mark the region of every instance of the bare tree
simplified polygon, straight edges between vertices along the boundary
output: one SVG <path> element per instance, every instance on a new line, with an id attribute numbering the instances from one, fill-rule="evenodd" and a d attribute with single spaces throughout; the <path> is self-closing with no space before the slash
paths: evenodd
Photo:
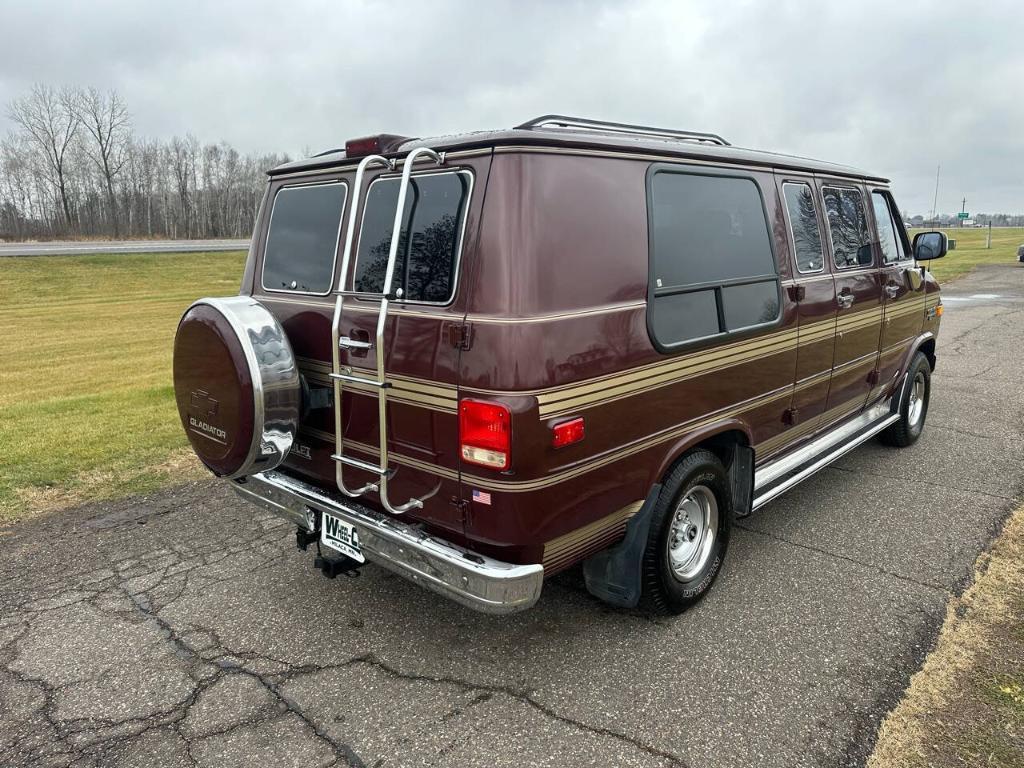
<path id="1" fill-rule="evenodd" d="M 85 142 L 85 152 L 101 174 L 106 194 L 110 220 L 115 238 L 120 237 L 120 231 L 115 188 L 115 180 L 122 171 L 129 160 L 129 149 L 131 142 L 131 127 L 129 114 L 126 107 L 117 92 L 112 90 L 102 95 L 95 87 L 76 93 L 73 103 L 76 115 L 88 135 L 89 140 Z"/>
<path id="2" fill-rule="evenodd" d="M 68 191 L 67 181 L 69 156 L 80 125 L 74 106 L 74 93 L 69 89 L 63 89 L 59 92 L 44 84 L 35 84 L 27 96 L 12 100 L 9 110 L 9 117 L 23 129 L 36 151 L 44 161 L 44 166 L 58 192 L 66 224 L 71 229 L 74 225 Z"/>
<path id="3" fill-rule="evenodd" d="M 59 237 L 72 233 L 101 236 L 238 237 L 251 235 L 266 183 L 265 170 L 290 159 L 280 153 L 243 155 L 226 143 L 202 144 L 192 135 L 163 140 L 133 136 L 128 110 L 118 94 L 87 90 L 57 90 L 41 85 L 8 106 L 17 128 L 0 139 L 0 238 Z"/>

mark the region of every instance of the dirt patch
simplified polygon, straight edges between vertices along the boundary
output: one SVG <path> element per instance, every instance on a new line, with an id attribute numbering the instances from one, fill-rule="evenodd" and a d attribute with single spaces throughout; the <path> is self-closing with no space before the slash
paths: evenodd
<path id="1" fill-rule="evenodd" d="M 1010 517 L 990 553 L 983 554 L 976 563 L 974 584 L 960 597 L 950 601 L 939 641 L 919 673 L 915 674 L 904 698 L 881 725 L 875 750 L 868 762 L 868 768 L 894 768 L 986 766 L 997 768 L 1024 768 L 1024 507 Z"/>

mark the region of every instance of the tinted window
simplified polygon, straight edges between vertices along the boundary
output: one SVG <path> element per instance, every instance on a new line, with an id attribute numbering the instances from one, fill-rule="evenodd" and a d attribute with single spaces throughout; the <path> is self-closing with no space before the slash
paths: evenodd
<path id="1" fill-rule="evenodd" d="M 798 270 L 802 273 L 819 271 L 823 269 L 823 257 L 820 231 L 813 192 L 808 184 L 788 183 L 783 186 Z"/>
<path id="2" fill-rule="evenodd" d="M 905 258 L 901 244 L 897 235 L 890 207 L 886 198 L 882 193 L 874 192 L 872 196 L 872 200 L 878 232 L 878 237 L 883 257 L 883 263 L 888 264 L 895 263 Z"/>
<path id="3" fill-rule="evenodd" d="M 823 194 L 832 242 L 834 261 L 837 267 L 844 268 L 860 266 L 870 266 L 873 260 L 870 247 L 871 240 L 868 231 L 863 198 L 859 189 L 824 187 Z"/>
<path id="4" fill-rule="evenodd" d="M 470 179 L 466 173 L 444 173 L 412 177 L 406 201 L 392 288 L 402 288 L 404 301 L 447 302 L 452 295 Z M 369 188 L 360 235 L 355 277 L 355 289 L 359 291 L 382 292 L 390 246 L 400 179 L 391 178 L 374 182 Z"/>
<path id="5" fill-rule="evenodd" d="M 289 290 L 312 293 L 327 293 L 331 287 L 341 218 L 346 196 L 346 186 L 341 183 L 282 187 L 275 196 L 265 251 L 262 282 L 265 288 L 273 290 Z"/>
<path id="6" fill-rule="evenodd" d="M 651 326 L 655 339 L 666 346 L 775 321 L 779 312 L 778 280 L 760 191 L 752 179 L 720 176 L 706 176 L 663 171 L 654 174 L 650 189 L 653 298 Z"/>

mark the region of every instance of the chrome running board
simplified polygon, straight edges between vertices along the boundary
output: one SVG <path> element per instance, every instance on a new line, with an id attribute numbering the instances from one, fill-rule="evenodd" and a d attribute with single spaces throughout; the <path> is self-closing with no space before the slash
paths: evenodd
<path id="1" fill-rule="evenodd" d="M 755 471 L 755 483 L 753 509 L 757 509 L 873 437 L 899 419 L 899 414 L 893 411 L 889 400 L 872 407 L 866 412 L 787 455 Z"/>

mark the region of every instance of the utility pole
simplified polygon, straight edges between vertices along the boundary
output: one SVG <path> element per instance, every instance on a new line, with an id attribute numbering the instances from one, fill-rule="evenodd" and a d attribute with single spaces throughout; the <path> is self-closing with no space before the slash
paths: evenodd
<path id="1" fill-rule="evenodd" d="M 962 213 L 966 213 L 966 199 L 964 196 L 962 203 Z M 966 217 L 961 216 L 960 219 L 960 226 L 963 228 Z"/>
<path id="2" fill-rule="evenodd" d="M 937 165 L 935 189 L 933 203 L 932 215 L 933 223 L 936 219 L 937 215 L 937 200 L 939 185 L 939 177 L 940 173 L 941 165 Z"/>
<path id="3" fill-rule="evenodd" d="M 986 249 L 990 249 L 991 247 L 992 227 L 992 223 L 989 219 L 988 225 L 987 240 Z"/>

